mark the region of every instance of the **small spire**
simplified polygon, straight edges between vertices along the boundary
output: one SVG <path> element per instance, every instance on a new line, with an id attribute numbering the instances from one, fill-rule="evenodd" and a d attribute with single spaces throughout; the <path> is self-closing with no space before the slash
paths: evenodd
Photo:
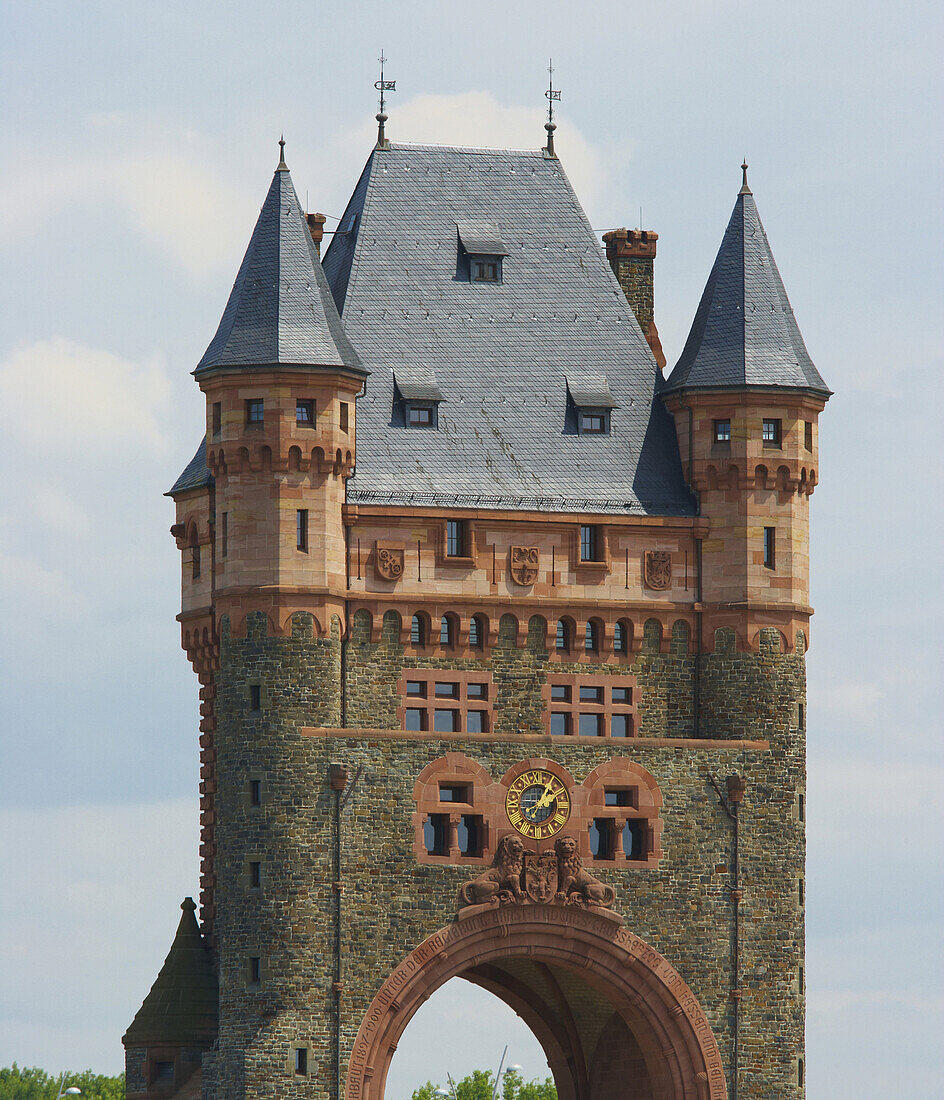
<path id="1" fill-rule="evenodd" d="M 387 59 L 382 50 L 379 60 L 381 67 L 380 79 L 374 83 L 374 87 L 380 92 L 379 111 L 375 117 L 378 123 L 378 133 L 377 148 L 387 148 L 389 144 L 385 136 L 385 123 L 388 119 L 385 109 L 385 91 L 396 91 L 396 81 L 384 80 L 384 64 Z"/>
<path id="2" fill-rule="evenodd" d="M 280 160 L 277 167 L 277 171 L 283 170 L 287 171 L 288 169 L 284 157 L 284 151 L 285 145 L 284 134 L 281 134 L 278 142 L 280 149 Z"/>
<path id="3" fill-rule="evenodd" d="M 552 59 L 549 59 L 548 71 L 549 75 L 549 85 L 545 95 L 548 101 L 548 121 L 544 124 L 547 132 L 547 140 L 546 151 L 550 157 L 556 157 L 554 146 L 554 132 L 556 128 L 553 118 L 553 103 L 561 100 L 561 91 L 553 89 L 553 68 Z"/>
<path id="4" fill-rule="evenodd" d="M 741 164 L 742 174 L 742 185 L 739 194 L 744 195 L 750 195 L 752 192 L 748 185 L 747 175 L 748 165 L 745 157 Z"/>

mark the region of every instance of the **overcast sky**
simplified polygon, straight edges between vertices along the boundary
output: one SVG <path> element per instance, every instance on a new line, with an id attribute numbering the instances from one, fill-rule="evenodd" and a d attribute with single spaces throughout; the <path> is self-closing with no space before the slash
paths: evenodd
<path id="1" fill-rule="evenodd" d="M 821 473 L 812 508 L 813 629 L 809 658 L 808 1097 L 819 1100 L 876 1095 L 931 1100 L 944 1091 L 942 915 L 941 586 L 930 574 L 942 541 L 941 6 L 935 2 L 667 0 L 660 4 L 512 0 L 288 3 L 6 0 L 0 12 L 0 591 L 3 623 L 0 862 L 0 1062 L 121 1070 L 120 1037 L 154 979 L 173 936 L 182 897 L 197 894 L 197 685 L 178 643 L 178 556 L 168 532 L 173 504 L 163 496 L 202 436 L 203 402 L 190 373 L 214 332 L 277 159 L 281 130 L 296 187 L 311 209 L 339 216 L 374 141 L 376 58 L 383 46 L 396 84 L 387 132 L 395 140 L 540 147 L 549 55 L 562 96 L 556 149 L 596 229 L 643 223 L 660 234 L 656 273 L 656 317 L 670 368 L 680 351 L 739 187 L 741 156 L 811 356 L 836 394 L 821 418 Z M 484 1030 L 472 1031 L 482 994 L 452 982 L 416 1018 L 397 1053 L 387 1097 L 404 1100 L 416 1082 L 497 1062 L 504 1042 L 529 1076 L 545 1073 L 543 1056 L 497 1001 Z"/>

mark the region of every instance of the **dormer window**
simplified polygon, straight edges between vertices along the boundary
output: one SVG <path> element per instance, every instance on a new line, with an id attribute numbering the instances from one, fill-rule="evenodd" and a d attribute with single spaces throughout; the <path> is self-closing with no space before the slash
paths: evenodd
<path id="1" fill-rule="evenodd" d="M 457 223 L 459 249 L 457 259 L 457 279 L 466 279 L 473 283 L 501 283 L 503 279 L 503 260 L 510 254 L 496 223 L 483 220 L 473 220 Z"/>
<path id="2" fill-rule="evenodd" d="M 435 411 L 433 406 L 407 403 L 407 426 L 414 428 L 431 428 L 435 426 Z"/>
<path id="3" fill-rule="evenodd" d="M 610 434 L 611 418 L 611 410 L 617 407 L 610 390 L 606 375 L 595 373 L 582 373 L 567 376 L 567 411 L 565 417 L 565 431 L 582 435 L 606 435 Z"/>
<path id="4" fill-rule="evenodd" d="M 579 434 L 609 434 L 609 409 L 589 410 L 580 410 L 579 417 Z"/>
<path id="5" fill-rule="evenodd" d="M 433 371 L 429 368 L 407 367 L 398 367 L 394 373 L 394 397 L 393 424 L 400 423 L 407 428 L 426 429 L 438 429 L 438 405 L 443 399 L 443 395 Z"/>

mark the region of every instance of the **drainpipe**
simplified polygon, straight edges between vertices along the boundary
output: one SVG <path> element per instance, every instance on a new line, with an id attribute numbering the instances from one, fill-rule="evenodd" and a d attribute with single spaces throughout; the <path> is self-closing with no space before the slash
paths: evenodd
<path id="1" fill-rule="evenodd" d="M 341 865 L 341 797 L 348 780 L 348 768 L 342 764 L 332 763 L 329 768 L 329 779 L 333 802 L 334 845 L 333 850 L 332 885 L 334 896 L 334 974 L 332 985 L 334 1000 L 334 1019 L 333 1052 L 335 1085 L 334 1092 L 335 1100 L 342 1100 L 341 1031 L 341 999 L 343 991 L 342 974 L 342 888 Z"/>

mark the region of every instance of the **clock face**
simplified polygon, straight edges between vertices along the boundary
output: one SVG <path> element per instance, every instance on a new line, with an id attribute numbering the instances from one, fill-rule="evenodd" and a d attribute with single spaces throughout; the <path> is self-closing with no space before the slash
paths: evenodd
<path id="1" fill-rule="evenodd" d="M 564 783 L 553 773 L 544 769 L 531 769 L 521 774 L 512 784 L 506 796 L 506 812 L 513 827 L 525 837 L 539 840 L 556 835 L 565 825 L 570 815 L 571 805 L 569 793 Z"/>

